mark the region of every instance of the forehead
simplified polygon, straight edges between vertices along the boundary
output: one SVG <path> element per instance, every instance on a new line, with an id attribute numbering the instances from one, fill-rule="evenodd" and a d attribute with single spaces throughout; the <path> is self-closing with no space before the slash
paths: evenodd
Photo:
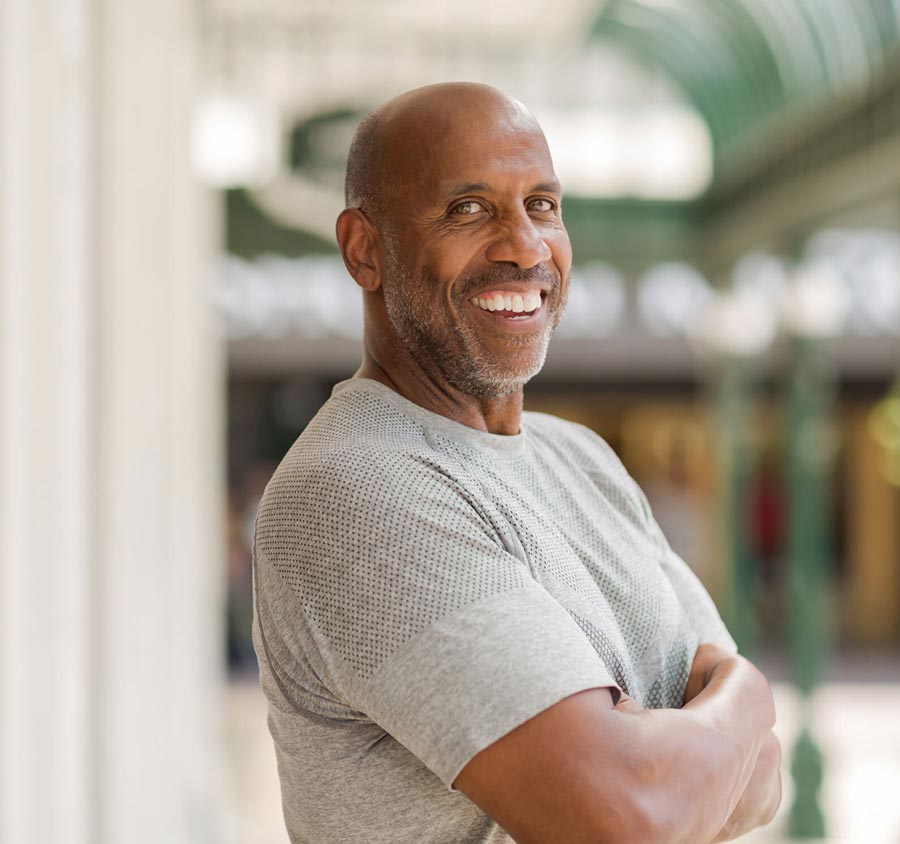
<path id="1" fill-rule="evenodd" d="M 430 195 L 438 198 L 442 195 L 455 192 L 458 185 L 468 183 L 483 183 L 492 189 L 513 191 L 528 190 L 533 183 L 555 181 L 555 174 L 550 154 L 543 136 L 538 130 L 527 133 L 519 133 L 502 137 L 483 136 L 475 143 L 457 145 L 445 156 L 435 160 L 431 167 L 426 169 L 421 187 Z"/>
<path id="2" fill-rule="evenodd" d="M 530 116 L 512 115 L 459 114 L 457 118 L 431 126 L 419 126 L 422 137 L 416 139 L 412 149 L 407 149 L 400 162 L 401 178 L 397 180 L 407 197 L 429 204 L 440 202 L 450 198 L 466 185 L 484 185 L 486 189 L 502 192 L 517 192 L 530 189 L 533 184 L 554 182 L 556 178 L 548 146 L 540 128 Z"/>

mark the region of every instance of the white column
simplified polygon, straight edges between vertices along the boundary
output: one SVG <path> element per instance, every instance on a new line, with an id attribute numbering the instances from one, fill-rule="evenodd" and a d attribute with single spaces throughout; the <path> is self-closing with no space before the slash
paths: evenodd
<path id="1" fill-rule="evenodd" d="M 189 134 L 195 70 L 194 4 L 180 0 L 4 0 L 0 6 L 0 548 L 0 840 L 7 844 L 56 841 L 78 844 L 222 841 L 222 766 L 216 741 L 223 683 L 221 654 L 223 357 L 207 295 L 214 241 L 210 200 L 196 187 L 189 167 Z"/>

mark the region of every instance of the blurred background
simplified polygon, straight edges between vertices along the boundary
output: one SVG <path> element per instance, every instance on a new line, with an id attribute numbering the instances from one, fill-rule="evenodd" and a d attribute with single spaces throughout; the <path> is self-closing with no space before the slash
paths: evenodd
<path id="1" fill-rule="evenodd" d="M 576 253 L 570 303 L 543 371 L 527 389 L 527 406 L 583 422 L 607 438 L 642 486 L 669 541 L 710 589 L 739 644 L 773 680 L 784 752 L 785 797 L 776 822 L 746 840 L 778 843 L 797 837 L 868 844 L 900 844 L 900 143 L 900 4 L 894 0 L 386 0 L 3 0 L 0 15 L 0 841 L 84 844 L 286 844 L 275 763 L 251 645 L 250 547 L 256 504 L 273 469 L 337 382 L 353 373 L 360 357 L 361 301 L 337 254 L 331 230 L 342 203 L 343 167 L 352 132 L 365 112 L 404 89 L 458 78 L 492 83 L 525 102 L 544 126 L 565 192 L 564 215 Z"/>

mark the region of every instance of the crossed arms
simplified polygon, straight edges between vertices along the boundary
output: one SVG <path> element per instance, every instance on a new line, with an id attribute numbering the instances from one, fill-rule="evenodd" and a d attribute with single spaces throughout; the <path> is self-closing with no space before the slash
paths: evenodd
<path id="1" fill-rule="evenodd" d="M 771 730 L 775 720 L 773 700 L 766 679 L 748 660 L 706 643 L 696 652 L 682 709 L 646 710 L 626 696 L 614 705 L 610 689 L 594 689 L 576 694 L 545 710 L 476 755 L 463 769 L 453 784 L 505 828 L 519 844 L 709 844 L 728 840 L 772 819 L 781 799 L 780 748 Z"/>

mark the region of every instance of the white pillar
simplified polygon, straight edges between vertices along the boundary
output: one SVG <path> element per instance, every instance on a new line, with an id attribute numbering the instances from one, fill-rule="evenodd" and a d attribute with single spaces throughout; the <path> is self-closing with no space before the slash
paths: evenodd
<path id="1" fill-rule="evenodd" d="M 223 357 L 207 295 L 214 241 L 210 200 L 194 183 L 189 167 L 189 137 L 194 78 L 196 4 L 175 0 L 3 0 L 0 4 L 0 618 L 0 841 L 11 844 L 65 840 L 69 844 L 199 844 L 223 840 L 222 770 L 217 741 L 222 708 L 222 547 Z"/>

